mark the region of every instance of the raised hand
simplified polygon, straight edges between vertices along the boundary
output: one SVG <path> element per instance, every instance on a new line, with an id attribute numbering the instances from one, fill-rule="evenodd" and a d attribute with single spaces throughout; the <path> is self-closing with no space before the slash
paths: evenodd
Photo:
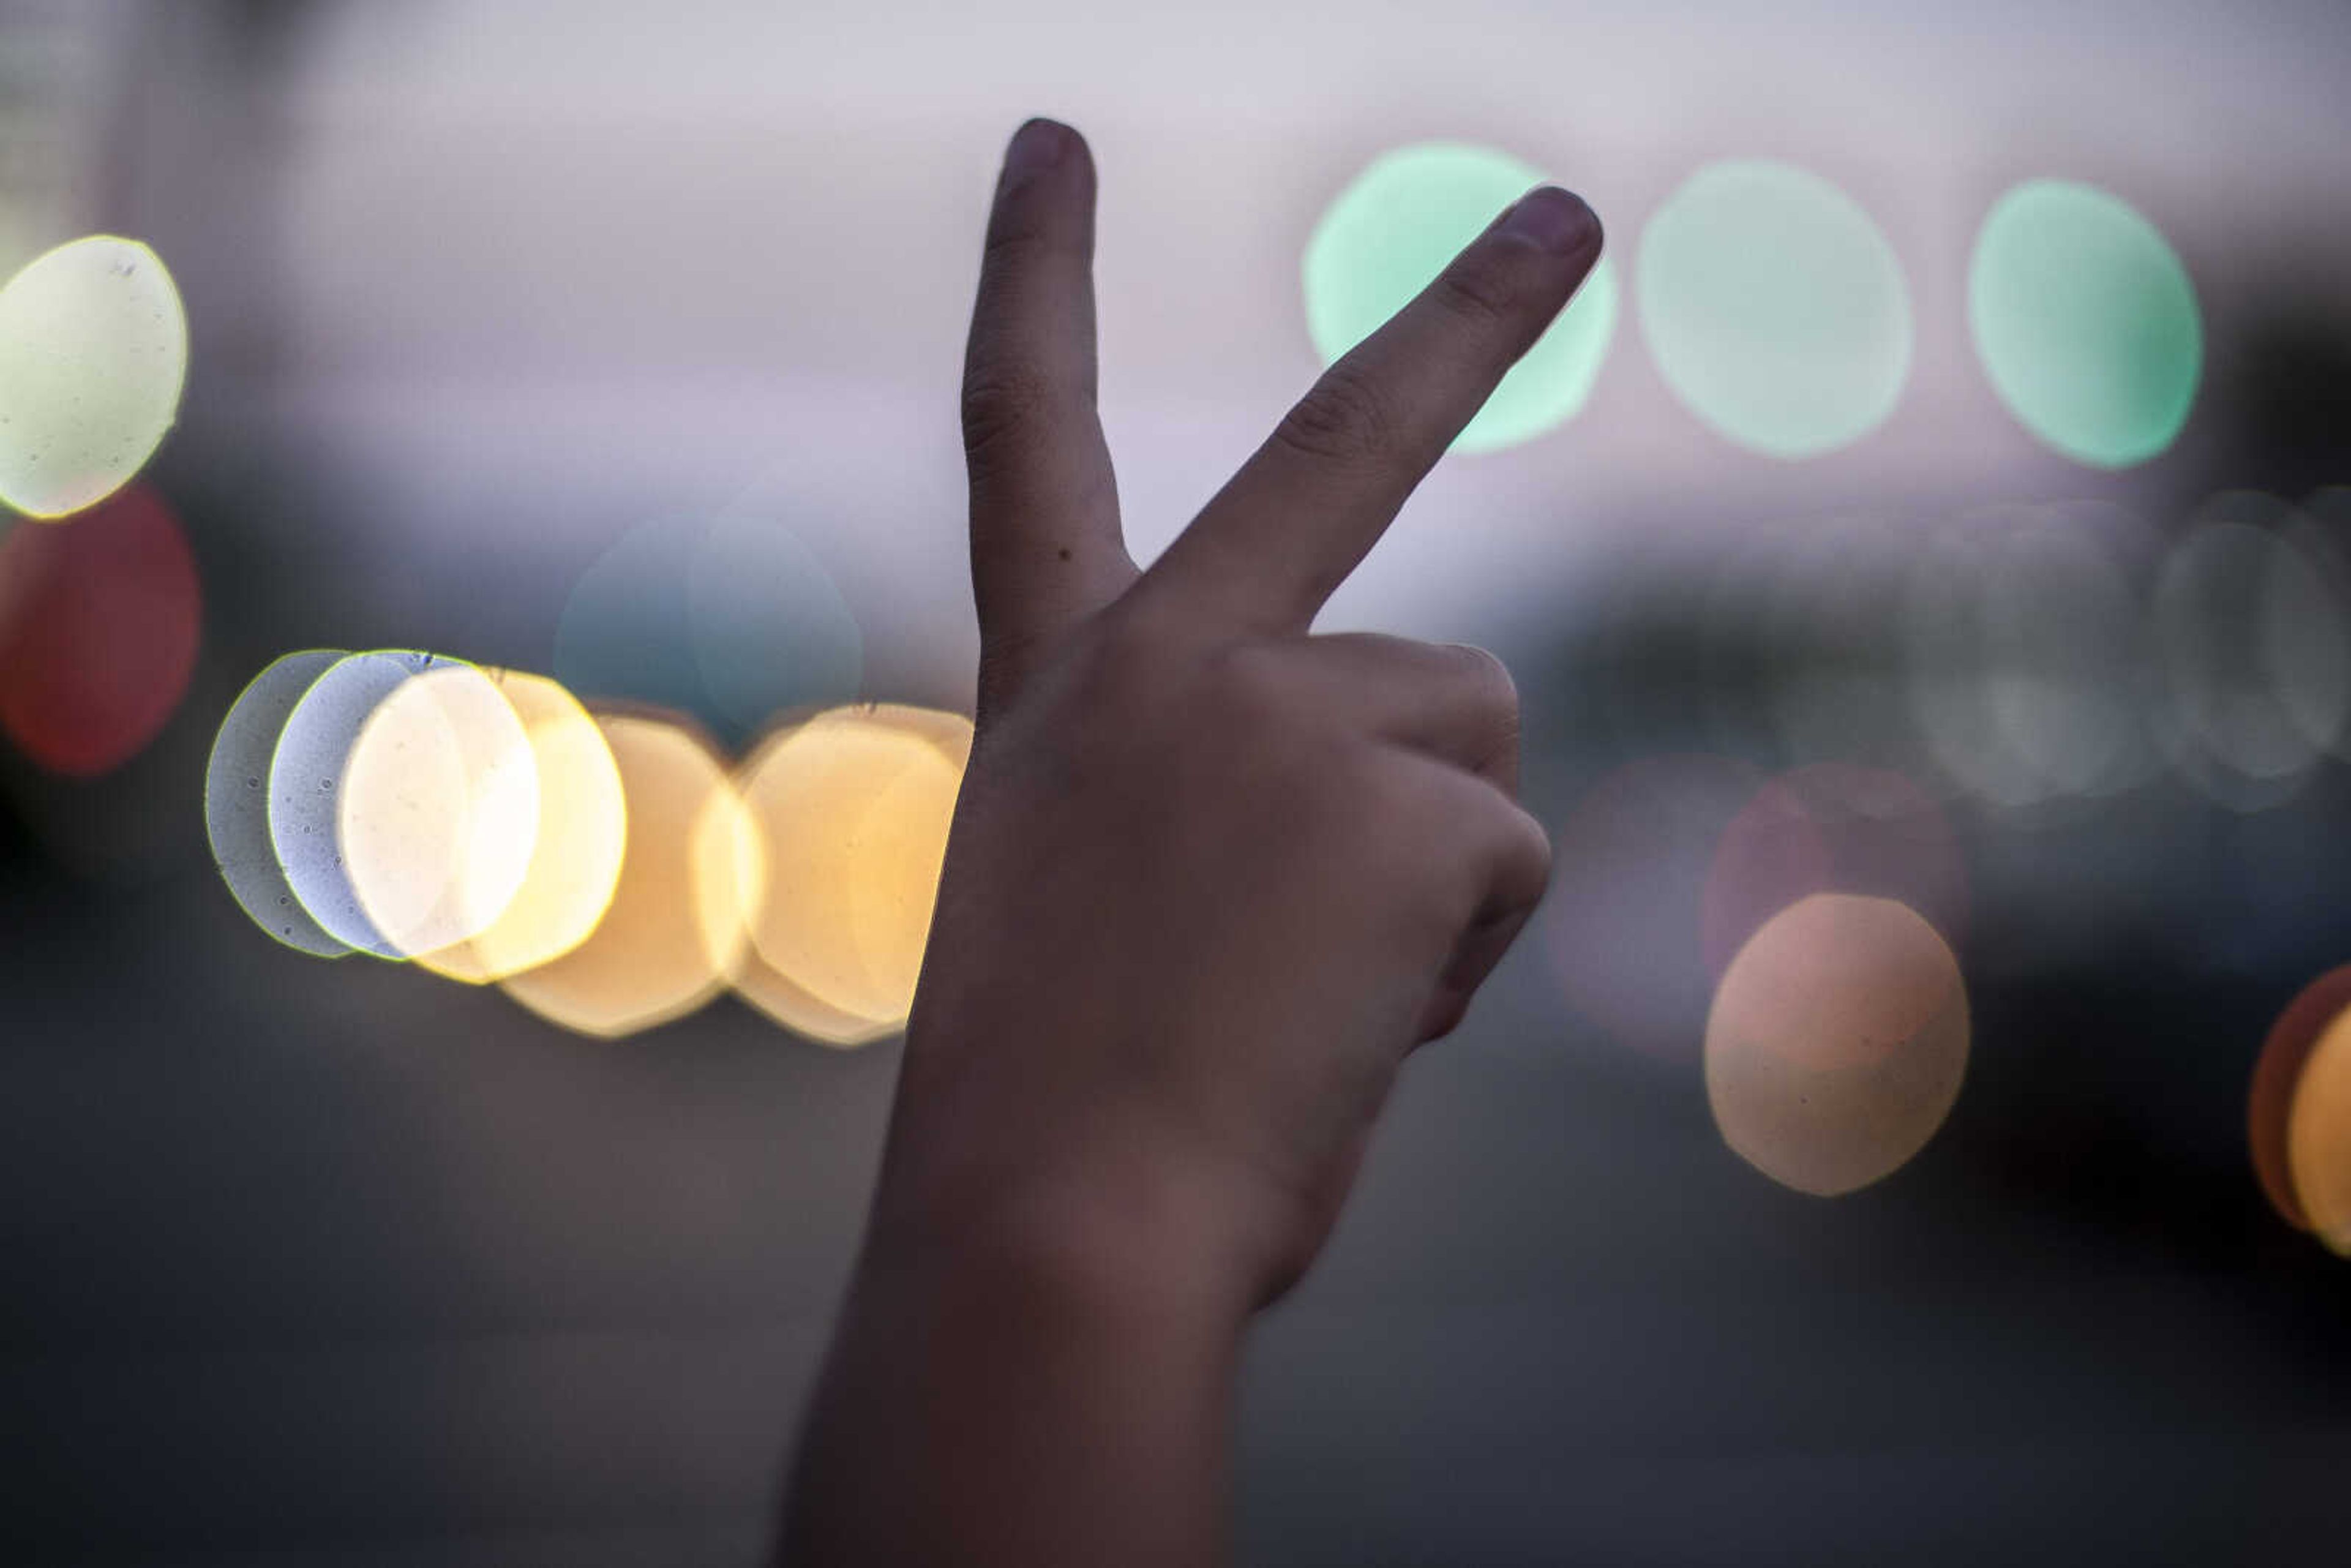
<path id="1" fill-rule="evenodd" d="M 1542 893 L 1550 854 L 1541 828 L 1516 804 L 1518 704 L 1509 675 L 1489 653 L 1372 635 L 1311 635 L 1315 613 L 1597 260 L 1600 225 L 1577 198 L 1548 187 L 1522 197 L 1390 322 L 1331 368 L 1148 572 L 1123 549 L 1113 469 L 1095 409 L 1092 158 L 1075 131 L 1032 120 L 1009 149 L 990 222 L 964 380 L 973 572 L 982 634 L 979 730 L 948 853 L 866 1252 L 801 1469 L 795 1541 L 811 1561 L 1196 1562 L 1216 1555 L 1233 1357 L 1245 1317 L 1299 1277 L 1328 1234 L 1396 1068 L 1414 1045 L 1450 1030 Z"/>

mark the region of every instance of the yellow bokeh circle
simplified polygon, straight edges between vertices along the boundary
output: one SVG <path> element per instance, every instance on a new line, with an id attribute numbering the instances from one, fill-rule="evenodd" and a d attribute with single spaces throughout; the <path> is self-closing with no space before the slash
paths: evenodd
<path id="1" fill-rule="evenodd" d="M 960 716 L 892 705 L 832 709 L 768 739 L 740 770 L 741 794 L 763 841 L 768 880 L 749 925 L 752 943 L 763 970 L 742 988 L 755 1005 L 811 1038 L 844 1044 L 895 1028 L 909 1012 L 921 965 L 953 811 L 971 745 L 971 725 Z"/>
<path id="2" fill-rule="evenodd" d="M 569 692 L 549 677 L 512 671 L 485 670 L 522 726 L 539 784 L 537 833 L 518 888 L 497 918 L 468 939 L 418 955 L 418 963 L 448 977 L 479 985 L 551 962 L 584 943 L 606 913 L 619 882 L 629 827 L 621 775 L 603 731 Z"/>
<path id="3" fill-rule="evenodd" d="M 626 842 L 610 904 L 588 937 L 552 961 L 505 978 L 501 986 L 525 1007 L 568 1029 L 605 1038 L 633 1033 L 691 1013 L 724 988 L 740 967 L 747 913 L 758 906 L 764 878 L 759 840 L 719 758 L 699 733 L 672 718 L 638 715 L 603 715 L 597 721 L 617 768 L 626 811 Z"/>

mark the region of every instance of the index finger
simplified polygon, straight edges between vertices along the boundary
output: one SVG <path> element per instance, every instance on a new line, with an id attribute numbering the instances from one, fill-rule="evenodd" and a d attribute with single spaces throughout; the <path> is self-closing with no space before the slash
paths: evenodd
<path id="1" fill-rule="evenodd" d="M 1246 622 L 1301 631 L 1382 535 L 1404 502 L 1519 358 L 1531 347 L 1595 264 L 1603 243 L 1600 222 L 1580 197 L 1545 185 L 1524 195 L 1466 247 L 1432 283 L 1380 329 L 1333 364 L 1147 574 L 1170 590 L 1206 598 Z"/>

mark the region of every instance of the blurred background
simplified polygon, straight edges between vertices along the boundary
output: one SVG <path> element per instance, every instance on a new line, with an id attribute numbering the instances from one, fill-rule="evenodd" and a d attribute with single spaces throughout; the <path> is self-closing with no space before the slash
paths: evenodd
<path id="1" fill-rule="evenodd" d="M 1332 1249 L 1249 1346 L 1237 1490 L 1243 1560 L 1326 1563 L 2221 1562 L 2341 1552 L 2351 1434 L 2351 1025 L 2338 1035 L 2351 915 L 2351 11 L 2336 4 L 1526 5 L 930 5 L 732 0 L 7 0 L 0 5 L 0 274 L 91 234 L 142 241 L 184 309 L 184 373 L 123 437 L 105 497 L 41 504 L 33 449 L 1 436 L 0 719 L 0 1427 L 13 1483 L 0 1548 L 27 1563 L 753 1563 L 870 1193 L 925 898 L 858 927 L 862 978 L 828 976 L 820 883 L 854 905 L 883 874 L 808 826 L 825 801 L 895 801 L 916 872 L 952 785 L 974 664 L 955 391 L 984 214 L 1005 137 L 1038 111 L 1084 130 L 1099 162 L 1102 402 L 1134 550 L 1155 555 L 1335 354 L 1485 215 L 1541 177 L 1581 191 L 1609 225 L 1608 268 L 1426 485 L 1321 623 L 1485 643 L 1510 662 L 1526 705 L 1526 795 L 1560 850 L 1551 900 L 1456 1037 L 1411 1062 Z M 646 853 L 655 771 L 695 801 L 743 799 L 768 847 L 749 936 L 633 1012 L 581 1001 L 602 974 L 476 987 L 378 956 L 246 918 L 214 757 L 286 758 L 225 720 L 280 654 L 385 647 L 555 677 L 601 717 Z M 0 409 L 25 418 L 49 309 L 32 268 L 0 294 Z M 260 864 L 313 906 L 270 804 Z M 831 726 L 796 721 L 852 701 L 904 706 Z"/>

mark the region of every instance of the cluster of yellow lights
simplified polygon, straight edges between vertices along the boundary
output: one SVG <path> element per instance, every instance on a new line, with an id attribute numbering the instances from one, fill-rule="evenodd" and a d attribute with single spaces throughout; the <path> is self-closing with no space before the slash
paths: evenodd
<path id="1" fill-rule="evenodd" d="M 272 936 L 322 957 L 361 950 L 508 994 L 549 1020 L 591 1036 L 623 1037 L 690 1013 L 726 988 L 799 1035 L 844 1048 L 893 1033 L 910 1009 L 972 728 L 961 716 L 894 705 L 834 709 L 773 733 L 734 769 L 695 727 L 660 713 L 590 713 L 553 679 L 415 655 L 315 652 L 273 664 L 223 724 L 207 784 L 207 826 L 230 891 Z M 1703 1042 L 1708 1100 L 1728 1146 L 1773 1179 L 1807 1194 L 1847 1193 L 1892 1174 L 1921 1149 L 1949 1113 L 1966 1071 L 1970 1021 L 1959 962 L 1936 927 L 1900 902 L 1826 891 L 1797 899 L 1749 936 L 1716 984 Z M 2201 363 L 2194 294 L 2159 235 L 2105 193 L 2043 182 L 2006 196 L 1978 245 L 1970 307 L 1978 345 L 2012 412 L 2058 450 L 2100 466 L 2122 466 L 2164 449 L 2184 420 Z M 105 501 L 146 465 L 175 421 L 189 361 L 185 310 L 162 261 L 137 241 L 93 235 L 37 256 L 0 287 L 0 505 L 39 520 L 65 519 Z M 2272 1029 L 2254 1072 L 2248 1124 L 2256 1174 L 2280 1216 L 2351 1256 L 2351 966 L 2314 982 Z M 2274 731 L 2289 762 L 2335 745 L 2346 722 L 2339 626 L 2314 611 L 2297 621 L 2337 630 L 2266 731 L 2204 737 L 2234 761 Z M 1737 442 L 1784 455 L 1840 444 L 1882 420 L 1893 396 L 1880 387 L 1828 432 L 1748 429 L 1729 390 L 1674 378 L 1677 390 Z M 2077 293 L 2098 256 L 2162 296 L 2154 318 L 2043 322 L 2053 256 Z M 1679 293 L 1662 220 L 1641 246 L 1647 331 L 1672 349 L 1677 301 L 1697 322 L 1711 308 L 1699 278 Z M 1907 299 L 1869 220 L 1836 209 L 1846 247 L 1890 277 L 1899 361 L 1907 364 Z M 1570 394 L 1509 444 L 1580 405 L 1610 332 L 1605 321 L 1573 344 Z M 2116 343 L 2147 338 L 2151 319 L 2165 333 L 2160 377 L 2119 378 Z M 2165 576 L 2172 643 L 2199 632 L 2183 564 Z M 2209 554 L 2264 545 L 2267 537 L 2222 520 L 2194 535 Z M 1317 271 L 1309 256 L 1309 307 L 1352 282 L 1361 258 Z M 1795 178 L 1802 172 L 1728 164 L 1708 175 L 1719 186 Z M 1711 348 L 1691 362 L 1719 381 L 1729 361 Z M 1389 256 L 1413 283 L 1425 261 Z M 1360 244 L 1402 243 L 1374 224 Z M 2245 729 L 2241 703 L 2212 711 Z M 1701 180 L 1675 198 L 1696 212 Z M 1420 246 L 1441 259 L 1454 235 Z"/>
<path id="2" fill-rule="evenodd" d="M 419 655 L 317 652 L 282 659 L 256 681 L 222 727 L 208 783 L 207 816 L 224 879 L 257 924 L 289 945 L 329 957 L 355 950 L 406 960 L 455 981 L 497 985 L 526 1008 L 571 1030 L 609 1039 L 634 1033 L 688 1014 L 727 988 L 796 1033 L 831 1046 L 856 1046 L 895 1031 L 908 1015 L 972 730 L 967 718 L 890 705 L 833 709 L 776 731 L 733 769 L 697 727 L 659 711 L 590 713 L 553 679 Z"/>
<path id="3" fill-rule="evenodd" d="M 2250 1096 L 2248 1134 L 2257 1176 L 2273 1207 L 2288 1224 L 2314 1234 L 2334 1253 L 2351 1257 L 2351 965 L 2321 976 L 2295 998 L 2273 1026 L 2256 1062 Z"/>

